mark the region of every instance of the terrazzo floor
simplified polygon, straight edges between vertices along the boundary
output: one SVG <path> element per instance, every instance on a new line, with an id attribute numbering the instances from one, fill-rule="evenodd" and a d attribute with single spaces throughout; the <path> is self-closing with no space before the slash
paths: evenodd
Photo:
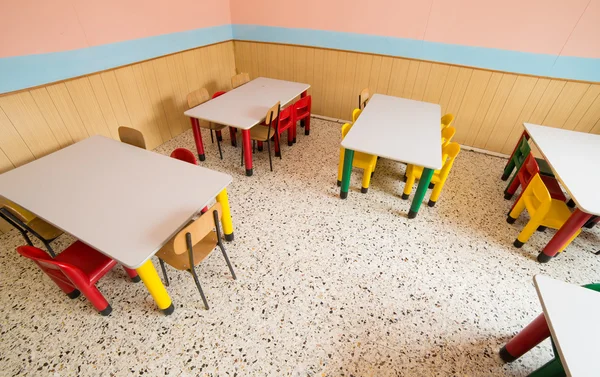
<path id="1" fill-rule="evenodd" d="M 506 160 L 468 151 L 461 152 L 438 204 L 433 208 L 424 206 L 414 221 L 405 217 L 411 202 L 401 200 L 403 165 L 381 158 L 367 195 L 359 193 L 362 172 L 354 170 L 348 200 L 340 200 L 336 179 L 339 150 L 340 124 L 313 118 L 311 136 L 305 136 L 299 128 L 297 145 L 283 148 L 283 160 L 274 159 L 274 173 L 269 172 L 267 152 L 255 153 L 255 175 L 247 178 L 239 164 L 241 151 L 230 146 L 225 135 L 223 162 L 205 132 L 207 159 L 202 165 L 234 176 L 229 191 L 236 241 L 225 244 L 239 279 L 233 282 L 220 253 L 214 253 L 197 269 L 211 308 L 206 312 L 190 275 L 170 269 L 168 290 L 177 308 L 172 316 L 161 315 L 143 285 L 130 282 L 121 268 L 114 269 L 97 284 L 112 305 L 112 315 L 102 318 L 83 297 L 70 301 L 34 264 L 17 255 L 15 247 L 24 243 L 15 231 L 0 236 L 0 375 L 61 376 L 439 376 L 524 376 L 552 358 L 548 340 L 513 364 L 504 364 L 496 353 L 507 340 L 542 311 L 531 279 L 536 273 L 579 284 L 599 280 L 598 231 L 586 231 L 561 255 L 544 266 L 535 261 L 535 256 L 555 231 L 537 232 L 521 250 L 511 244 L 526 221 L 526 213 L 512 226 L 504 221 L 512 202 L 503 199 L 504 183 L 499 178 Z M 178 146 L 194 150 L 191 130 L 158 147 L 157 152 L 168 154 Z M 54 244 L 59 251 L 73 240 L 63 235 Z"/>

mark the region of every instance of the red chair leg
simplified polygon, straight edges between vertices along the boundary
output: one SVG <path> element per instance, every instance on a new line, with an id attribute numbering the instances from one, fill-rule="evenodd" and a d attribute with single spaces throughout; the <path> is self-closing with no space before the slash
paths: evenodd
<path id="1" fill-rule="evenodd" d="M 215 131 L 216 136 L 218 141 L 222 141 L 222 131 L 218 130 L 220 131 Z"/>
<path id="2" fill-rule="evenodd" d="M 512 197 L 516 191 L 520 186 L 520 182 L 519 177 L 515 177 L 509 186 L 505 191 L 505 195 L 504 198 L 508 200 L 512 198 Z M 519 172 L 516 173 L 519 174 Z"/>
<path id="3" fill-rule="evenodd" d="M 294 127 L 289 126 L 291 127 L 287 129 L 287 132 L 288 146 L 292 146 L 293 144 L 293 137 L 294 139 L 293 130 Z"/>
<path id="4" fill-rule="evenodd" d="M 263 151 L 263 147 L 264 145 L 262 141 L 257 141 L 257 150 L 259 151 Z"/>
<path id="5" fill-rule="evenodd" d="M 277 157 L 281 157 L 279 141 L 279 135 L 275 134 L 274 141 L 275 156 Z"/>
<path id="6" fill-rule="evenodd" d="M 100 313 L 101 315 L 106 316 L 112 312 L 112 308 L 108 302 L 97 288 L 96 286 L 92 285 L 90 286 L 80 287 L 83 294 L 92 304 Z"/>
<path id="7" fill-rule="evenodd" d="M 50 275 L 48 275 L 56 284 L 69 298 L 74 299 L 80 296 L 80 291 L 71 285 L 68 284 L 60 280 L 55 278 Z"/>
<path id="8" fill-rule="evenodd" d="M 123 268 L 133 282 L 137 283 L 137 282 L 141 281 L 141 279 L 137 273 L 135 269 L 131 269 L 124 266 L 123 267 Z"/>
<path id="9" fill-rule="evenodd" d="M 540 315 L 507 343 L 500 351 L 501 358 L 506 362 L 510 362 L 517 359 L 550 336 L 550 332 L 543 314 Z"/>
<path id="10" fill-rule="evenodd" d="M 310 114 L 309 116 L 305 118 L 305 135 L 309 135 L 310 133 L 310 119 L 311 121 Z"/>

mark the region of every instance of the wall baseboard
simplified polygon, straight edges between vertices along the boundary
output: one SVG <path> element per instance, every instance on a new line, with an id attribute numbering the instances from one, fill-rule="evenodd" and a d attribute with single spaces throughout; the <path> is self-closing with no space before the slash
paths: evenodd
<path id="1" fill-rule="evenodd" d="M 491 156 L 496 157 L 507 159 L 511 156 L 504 154 L 473 147 L 461 144 L 461 149 L 462 149 Z M 312 117 L 315 118 L 334 122 L 342 124 L 346 123 L 350 123 L 350 121 L 319 115 L 313 114 Z"/>

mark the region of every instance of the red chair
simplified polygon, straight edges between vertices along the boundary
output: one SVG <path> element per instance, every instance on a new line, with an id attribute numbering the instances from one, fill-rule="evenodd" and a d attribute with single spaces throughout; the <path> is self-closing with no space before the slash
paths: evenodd
<path id="1" fill-rule="evenodd" d="M 517 173 L 516 177 L 505 191 L 505 199 L 510 200 L 520 185 L 522 187 L 523 192 L 533 177 L 541 172 L 534 156 L 530 153 Z M 543 182 L 550 194 L 551 198 L 566 202 L 567 200 L 557 180 L 553 177 L 541 175 L 540 176 Z"/>
<path id="2" fill-rule="evenodd" d="M 189 150 L 185 148 L 177 148 L 171 153 L 170 157 L 186 162 L 196 165 L 197 165 L 197 161 L 193 153 Z"/>
<path id="3" fill-rule="evenodd" d="M 295 133 L 295 124 L 294 113 L 292 110 L 292 106 L 290 106 L 280 111 L 278 118 L 278 122 L 275 127 L 273 137 L 274 135 L 274 142 L 275 156 L 281 157 L 280 144 L 281 137 L 280 136 L 283 132 L 287 131 L 288 142 L 288 146 L 292 146 L 293 144 Z M 258 150 L 262 151 L 263 146 L 262 141 L 258 141 Z M 261 125 L 264 127 L 269 127 L 264 123 Z"/>
<path id="4" fill-rule="evenodd" d="M 236 134 L 237 129 L 233 127 L 229 127 L 230 137 L 231 141 L 231 145 L 235 147 L 237 146 L 237 132 Z M 216 98 L 226 93 L 226 91 L 217 91 L 219 92 L 214 93 L 212 97 L 212 99 Z M 217 134 L 219 141 L 222 141 L 222 136 L 221 131 L 218 131 Z"/>
<path id="5" fill-rule="evenodd" d="M 32 260 L 72 299 L 76 298 L 82 293 L 104 317 L 112 312 L 111 306 L 94 284 L 118 263 L 78 240 L 53 259 L 40 249 L 32 246 L 21 246 L 17 248 L 18 253 Z M 134 282 L 139 282 L 140 278 L 135 270 L 123 267 Z"/>
<path id="6" fill-rule="evenodd" d="M 296 122 L 303 121 L 305 130 L 305 135 L 309 135 L 310 131 L 310 125 L 311 105 L 312 101 L 310 95 L 302 98 L 293 104 L 292 106 L 295 119 Z M 294 127 L 294 131 L 293 142 L 296 143 L 296 127 Z"/>

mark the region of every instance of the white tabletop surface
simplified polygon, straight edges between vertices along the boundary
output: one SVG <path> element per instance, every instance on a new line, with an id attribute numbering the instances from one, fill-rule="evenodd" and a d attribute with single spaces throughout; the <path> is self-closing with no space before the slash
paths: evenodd
<path id="1" fill-rule="evenodd" d="M 371 99 L 340 145 L 345 148 L 416 165 L 439 170 L 442 166 L 440 125 L 441 111 L 440 105 L 379 94 L 375 94 Z"/>
<path id="2" fill-rule="evenodd" d="M 279 101 L 282 108 L 303 92 L 310 88 L 309 84 L 299 83 L 259 77 L 214 99 L 188 110 L 183 114 L 187 116 L 241 129 L 249 129 L 265 120 L 266 112 Z"/>
<path id="3" fill-rule="evenodd" d="M 547 322 L 564 368 L 568 376 L 576 377 L 599 376 L 600 364 L 597 358 L 598 341 L 600 337 L 600 324 L 597 320 L 600 316 L 600 293 L 577 285 L 570 284 L 540 275 L 535 275 L 534 280 Z"/>
<path id="4" fill-rule="evenodd" d="M 600 135 L 579 132 L 525 123 L 525 128 L 543 156 L 553 170 L 556 176 L 581 210 L 589 214 L 600 215 L 600 197 L 598 189 L 600 185 L 600 174 L 598 174 L 598 164 L 600 160 Z"/>
<path id="5" fill-rule="evenodd" d="M 212 199 L 233 180 L 231 176 L 148 151 L 100 136 L 93 136 L 42 158 L 0 175 L 0 195 L 18 204 L 85 243 L 130 268 L 137 268 L 144 263 Z"/>

